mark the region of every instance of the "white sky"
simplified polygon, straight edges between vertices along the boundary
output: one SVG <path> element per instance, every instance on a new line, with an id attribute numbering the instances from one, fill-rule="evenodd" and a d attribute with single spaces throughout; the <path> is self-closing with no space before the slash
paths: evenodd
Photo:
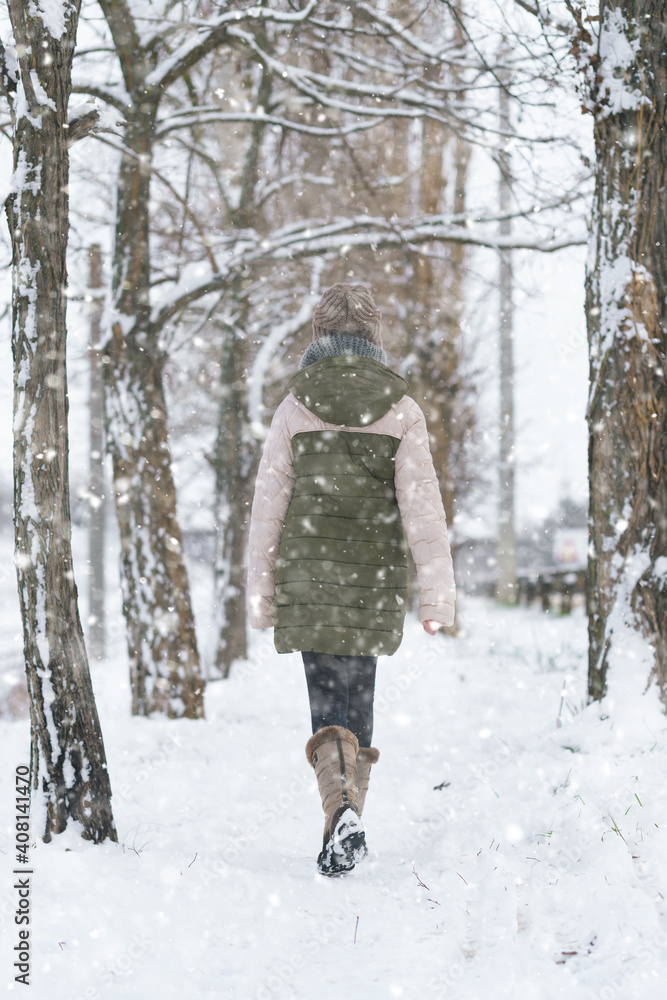
<path id="1" fill-rule="evenodd" d="M 588 362 L 584 307 L 584 273 L 585 247 L 575 247 L 552 254 L 521 251 L 514 254 L 515 301 L 514 339 L 516 460 L 515 486 L 517 527 L 545 517 L 565 494 L 583 502 L 587 496 L 587 431 L 585 417 L 588 386 Z M 496 313 L 484 319 L 485 331 L 473 329 L 472 334 L 483 337 L 476 360 L 483 370 L 480 420 L 488 435 L 484 449 L 491 464 L 498 455 L 499 364 L 498 321 Z M 462 518 L 460 527 L 480 533 L 493 532 L 497 520 L 496 475 L 491 476 L 495 488 L 469 512 L 473 518 L 483 519 L 474 527 Z M 490 270 L 496 264 L 491 251 L 483 252 Z"/>

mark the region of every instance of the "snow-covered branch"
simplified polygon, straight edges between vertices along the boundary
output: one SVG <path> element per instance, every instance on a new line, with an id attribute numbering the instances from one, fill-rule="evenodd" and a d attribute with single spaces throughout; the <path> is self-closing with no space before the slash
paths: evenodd
<path id="1" fill-rule="evenodd" d="M 297 172 L 285 176 L 264 186 L 258 185 L 256 205 L 260 206 L 276 193 L 287 186 L 298 184 L 310 184 L 316 186 L 332 187 L 336 184 L 334 178 L 322 175 L 317 175 Z"/>
<path id="2" fill-rule="evenodd" d="M 408 28 L 404 27 L 398 19 L 383 12 L 376 7 L 361 1 L 355 5 L 355 12 L 360 15 L 365 16 L 369 22 L 376 26 L 381 25 L 386 34 L 399 38 L 409 47 L 432 62 L 441 62 L 448 47 L 446 43 L 441 42 L 436 45 L 430 45 L 414 33 Z"/>
<path id="3" fill-rule="evenodd" d="M 68 130 L 67 141 L 68 146 L 72 146 L 76 142 L 90 134 L 94 131 L 99 123 L 100 117 L 99 109 L 94 107 L 89 110 L 76 109 L 77 113 L 69 115 L 67 127 Z"/>
<path id="4" fill-rule="evenodd" d="M 161 121 L 156 131 L 158 139 L 175 131 L 215 123 L 244 123 L 248 124 L 259 123 L 276 126 L 288 130 L 321 138 L 332 138 L 342 134 L 347 135 L 368 130 L 382 123 L 383 118 L 379 117 L 369 121 L 351 124 L 335 128 L 317 126 L 299 122 L 261 111 L 226 112 L 214 107 L 193 107 L 172 114 Z"/>
<path id="5" fill-rule="evenodd" d="M 541 25 L 549 27 L 553 27 L 558 31 L 564 34 L 571 34 L 571 29 L 569 25 L 553 18 L 550 14 L 546 13 L 540 8 L 539 3 L 531 3 L 526 0 L 513 0 L 517 5 L 538 19 Z M 571 6 L 566 3 L 566 6 Z"/>
<path id="6" fill-rule="evenodd" d="M 407 87 L 401 67 L 395 67 L 398 75 L 397 82 L 388 85 L 372 84 L 325 75 L 296 66 L 278 59 L 263 49 L 253 35 L 240 29 L 230 27 L 228 35 L 244 43 L 268 69 L 291 84 L 294 89 L 316 103 L 342 112 L 373 117 L 403 117 L 410 118 L 427 116 L 444 124 L 451 124 L 453 114 L 444 106 L 440 95 L 430 95 L 427 83 L 423 79 L 424 91 Z M 335 98 L 334 93 L 362 99 L 366 102 L 357 104 L 341 98 Z"/>
<path id="7" fill-rule="evenodd" d="M 306 21 L 316 6 L 318 0 L 311 0 L 302 11 L 291 13 L 272 10 L 266 7 L 255 7 L 230 11 L 199 25 L 194 20 L 193 25 L 200 28 L 198 32 L 179 46 L 174 52 L 149 74 L 146 81 L 148 88 L 163 92 L 174 82 L 226 40 L 230 26 L 246 22 L 270 22 L 292 25 Z"/>
<path id="8" fill-rule="evenodd" d="M 72 94 L 85 94 L 95 98 L 117 109 L 121 114 L 125 114 L 130 104 L 130 98 L 126 90 L 118 86 L 112 91 L 108 86 L 104 88 L 96 84 L 85 82 L 73 83 L 72 90 Z"/>
<path id="9" fill-rule="evenodd" d="M 548 253 L 572 246 L 587 245 L 587 234 L 583 233 L 541 239 L 517 234 L 507 237 L 492 232 L 488 233 L 452 224 L 451 219 L 435 216 L 417 220 L 410 226 L 395 220 L 361 215 L 324 224 L 314 224 L 301 221 L 265 237 L 253 232 L 244 232 L 241 240 L 227 251 L 227 260 L 221 265 L 219 275 L 209 274 L 202 280 L 187 287 L 180 285 L 169 300 L 161 303 L 152 315 L 152 327 L 158 331 L 172 318 L 196 300 L 226 287 L 232 275 L 262 261 L 306 258 L 318 255 L 336 254 L 343 256 L 352 248 L 367 248 L 374 252 L 379 249 L 402 247 L 414 251 L 424 244 L 437 242 L 500 249 L 527 249 Z"/>
<path id="10" fill-rule="evenodd" d="M 321 293 L 318 282 L 314 282 L 309 293 L 304 299 L 300 308 L 295 315 L 280 323 L 275 324 L 263 340 L 254 360 L 248 381 L 248 405 L 250 429 L 254 437 L 261 440 L 266 436 L 267 429 L 264 425 L 263 416 L 262 392 L 265 385 L 267 372 L 276 353 L 289 337 L 295 334 L 307 324 L 311 319 Z M 319 278 L 320 268 L 316 272 Z"/>

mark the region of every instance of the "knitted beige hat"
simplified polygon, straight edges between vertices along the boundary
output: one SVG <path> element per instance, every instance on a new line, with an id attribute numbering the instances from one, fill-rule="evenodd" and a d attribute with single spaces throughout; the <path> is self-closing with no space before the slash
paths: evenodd
<path id="1" fill-rule="evenodd" d="M 324 293 L 313 315 L 313 340 L 330 335 L 345 334 L 366 339 L 381 347 L 382 339 L 380 330 L 381 322 L 381 314 L 376 306 L 370 289 L 360 284 L 355 285 L 336 283 Z"/>

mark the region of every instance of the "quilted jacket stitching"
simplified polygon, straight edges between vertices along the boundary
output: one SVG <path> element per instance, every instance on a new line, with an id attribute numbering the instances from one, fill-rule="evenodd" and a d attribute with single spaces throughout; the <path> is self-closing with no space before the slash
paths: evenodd
<path id="1" fill-rule="evenodd" d="M 416 564 L 420 588 L 420 621 L 431 618 L 451 625 L 454 616 L 455 586 L 444 511 L 429 447 L 425 418 L 417 403 L 406 395 L 377 421 L 361 428 L 326 423 L 289 395 L 277 408 L 266 442 L 258 474 L 250 527 L 248 587 L 250 625 L 256 629 L 274 625 L 273 602 L 273 575 L 282 526 L 294 486 L 294 476 L 285 471 L 285 465 L 291 469 L 292 451 L 291 439 L 294 434 L 310 430 L 348 430 L 360 433 L 387 433 L 400 439 L 395 458 L 395 488 L 405 532 Z M 273 478 L 274 491 L 268 490 Z M 423 557 L 424 544 L 429 556 Z M 435 529 L 437 538 L 431 537 Z"/>

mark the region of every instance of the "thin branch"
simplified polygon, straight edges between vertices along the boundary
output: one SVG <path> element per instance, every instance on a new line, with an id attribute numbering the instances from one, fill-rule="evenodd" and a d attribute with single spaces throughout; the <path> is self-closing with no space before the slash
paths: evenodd
<path id="1" fill-rule="evenodd" d="M 147 80 L 148 87 L 162 93 L 174 82 L 203 58 L 226 40 L 230 25 L 238 25 L 246 21 L 271 21 L 287 24 L 296 24 L 307 20 L 319 0 L 310 0 L 304 9 L 293 14 L 272 10 L 267 7 L 254 7 L 243 10 L 230 11 L 222 15 L 213 26 L 209 21 L 200 26 L 195 18 L 191 23 L 194 27 L 203 26 L 208 31 L 208 35 L 200 33 L 194 38 L 189 39 L 150 74 Z"/>
<path id="2" fill-rule="evenodd" d="M 302 228 L 271 237 L 262 237 L 257 234 L 245 234 L 240 251 L 225 263 L 224 271 L 193 287 L 157 309 L 153 316 L 152 329 L 158 332 L 170 319 L 196 300 L 211 293 L 220 291 L 228 284 L 233 274 L 261 260 L 300 259 L 328 253 L 345 254 L 351 247 L 372 249 L 407 246 L 412 252 L 420 253 L 420 244 L 439 242 L 469 245 L 494 249 L 529 249 L 549 253 L 572 246 L 587 245 L 586 235 L 547 240 L 538 240 L 516 236 L 504 237 L 497 234 L 486 235 L 446 224 L 434 223 L 431 218 L 414 226 L 389 228 L 392 224 L 381 218 L 362 216 L 315 227 L 302 223 Z"/>
<path id="3" fill-rule="evenodd" d="M 317 104 L 353 115 L 380 118 L 428 119 L 444 124 L 473 143 L 477 141 L 469 134 L 471 129 L 487 135 L 532 143 L 544 144 L 553 141 L 550 137 L 523 136 L 514 132 L 504 132 L 498 128 L 455 112 L 450 108 L 446 108 L 436 93 L 433 97 L 413 90 L 402 90 L 403 83 L 390 87 L 373 86 L 368 84 L 328 77 L 292 66 L 275 58 L 261 48 L 253 36 L 239 29 L 229 28 L 229 36 L 239 40 L 255 53 L 257 59 L 273 71 L 276 76 L 285 79 L 298 91 Z M 392 105 L 377 106 L 365 103 L 357 104 L 328 95 L 338 91 L 362 98 L 391 100 Z M 496 76 L 495 70 L 489 66 L 487 70 Z"/>
<path id="4" fill-rule="evenodd" d="M 513 0 L 517 5 L 538 19 L 541 25 L 552 27 L 565 34 L 570 34 L 572 29 L 566 24 L 556 20 L 550 15 L 545 16 L 542 12 L 538 3 L 532 4 L 528 3 L 527 0 Z M 566 0 L 566 5 L 569 10 L 569 4 Z"/>
<path id="5" fill-rule="evenodd" d="M 298 183 L 305 184 L 311 184 L 315 186 L 334 186 L 336 182 L 334 178 L 323 175 L 317 175 L 305 173 L 297 173 L 287 175 L 267 185 L 260 191 L 260 195 L 256 200 L 256 206 L 259 207 L 265 203 L 269 198 L 286 186 Z"/>
<path id="6" fill-rule="evenodd" d="M 99 128 L 100 113 L 98 108 L 94 108 L 89 111 L 69 121 L 66 127 L 68 129 L 67 138 L 67 144 L 69 148 L 76 142 L 97 131 L 112 131 L 104 128 Z"/>
<path id="7" fill-rule="evenodd" d="M 141 156 L 122 144 L 112 142 L 103 138 L 95 131 L 93 137 L 125 156 L 132 158 L 140 162 L 143 168 L 149 170 L 173 195 L 183 207 L 185 212 L 200 236 L 205 254 L 215 275 L 220 273 L 218 265 L 209 245 L 209 239 L 197 217 L 185 200 L 174 187 L 160 172 L 153 164 L 149 163 Z"/>
<path id="8" fill-rule="evenodd" d="M 115 108 L 123 114 L 126 114 L 130 103 L 129 95 L 125 93 L 123 98 L 114 95 L 107 90 L 105 90 L 96 85 L 80 83 L 72 85 L 72 94 L 85 94 L 94 97 Z"/>
<path id="9" fill-rule="evenodd" d="M 339 129 L 307 125 L 274 115 L 257 112 L 224 112 L 218 109 L 209 109 L 203 108 L 178 112 L 161 121 L 156 133 L 159 138 L 177 130 L 189 128 L 199 124 L 208 124 L 216 122 L 239 123 L 260 123 L 277 126 L 295 132 L 325 138 L 337 137 L 340 133 Z M 375 118 L 370 121 L 342 127 L 344 134 L 351 134 L 371 129 L 384 122 L 384 118 Z M 363 114 L 363 109 L 358 110 Z"/>

